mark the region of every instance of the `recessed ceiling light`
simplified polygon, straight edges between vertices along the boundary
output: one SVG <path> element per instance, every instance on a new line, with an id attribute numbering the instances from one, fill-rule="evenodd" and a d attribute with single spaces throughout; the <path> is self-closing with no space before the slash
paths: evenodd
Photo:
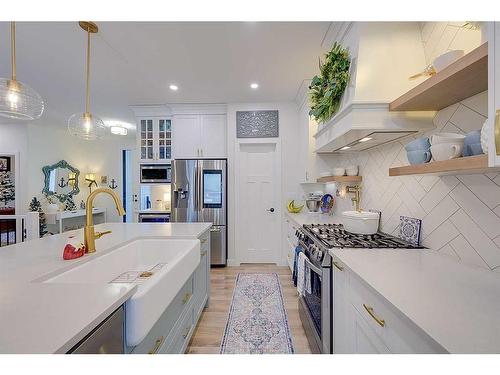
<path id="1" fill-rule="evenodd" d="M 346 150 L 350 148 L 350 146 L 345 146 L 340 149 L 341 150 Z"/>
<path id="2" fill-rule="evenodd" d="M 259 86 L 259 84 L 257 83 L 251 83 L 250 86 L 252 89 L 257 89 Z"/>
<path id="3" fill-rule="evenodd" d="M 359 142 L 364 142 L 368 141 L 372 139 L 371 137 L 366 137 L 361 139 L 360 138 Z"/>
<path id="4" fill-rule="evenodd" d="M 178 86 L 173 84 L 169 85 L 170 90 L 175 91 L 179 90 L 178 89 Z"/>

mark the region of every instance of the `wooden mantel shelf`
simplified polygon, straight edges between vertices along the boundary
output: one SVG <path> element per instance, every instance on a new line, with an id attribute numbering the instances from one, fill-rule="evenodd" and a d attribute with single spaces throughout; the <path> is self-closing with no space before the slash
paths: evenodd
<path id="1" fill-rule="evenodd" d="M 317 182 L 322 183 L 334 182 L 353 183 L 360 183 L 362 180 L 362 176 L 330 176 L 326 177 L 322 177 L 317 179 Z"/>
<path id="2" fill-rule="evenodd" d="M 480 46 L 442 70 L 390 103 L 390 111 L 437 111 L 488 89 L 488 43 L 485 43 Z"/>
<path id="3" fill-rule="evenodd" d="M 500 170 L 500 168 L 493 168 L 488 167 L 488 159 L 487 155 L 477 155 L 479 156 L 463 157 L 449 160 L 432 162 L 423 164 L 413 165 L 391 168 L 389 170 L 389 176 L 423 175 L 421 174 L 445 175 L 472 174 L 484 173 L 488 173 Z"/>

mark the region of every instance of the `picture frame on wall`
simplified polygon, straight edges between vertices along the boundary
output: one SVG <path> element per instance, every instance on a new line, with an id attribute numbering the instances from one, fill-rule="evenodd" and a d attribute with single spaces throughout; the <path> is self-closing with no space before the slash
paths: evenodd
<path id="1" fill-rule="evenodd" d="M 7 156 L 0 156 L 0 172 L 10 172 L 11 170 L 11 157 Z"/>

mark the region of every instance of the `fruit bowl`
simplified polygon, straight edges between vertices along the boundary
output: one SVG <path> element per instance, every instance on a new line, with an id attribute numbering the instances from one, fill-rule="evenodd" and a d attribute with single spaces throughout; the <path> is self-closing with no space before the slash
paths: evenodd
<path id="1" fill-rule="evenodd" d="M 304 206 L 304 204 L 303 204 L 299 206 L 295 206 L 295 202 L 294 200 L 290 200 L 287 206 L 288 212 L 293 213 L 300 213 Z"/>

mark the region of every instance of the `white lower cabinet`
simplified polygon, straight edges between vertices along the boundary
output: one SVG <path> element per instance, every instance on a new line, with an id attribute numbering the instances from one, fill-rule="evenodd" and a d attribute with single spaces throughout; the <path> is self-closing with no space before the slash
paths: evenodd
<path id="1" fill-rule="evenodd" d="M 387 300 L 367 284 L 357 275 L 342 264 L 338 258 L 334 257 L 333 277 L 334 331 L 334 353 L 446 353 L 446 351 L 413 322 L 390 304 Z"/>
<path id="2" fill-rule="evenodd" d="M 184 285 L 142 342 L 134 347 L 126 347 L 124 352 L 135 354 L 180 354 L 184 353 L 193 334 L 194 330 L 204 308 L 209 303 L 210 283 L 209 277 L 210 273 L 210 249 L 209 230 L 200 237 L 201 246 L 200 255 L 200 264 Z"/>
<path id="3" fill-rule="evenodd" d="M 389 349 L 384 344 L 377 334 L 369 325 L 364 318 L 353 305 L 349 305 L 348 307 L 351 319 L 349 329 L 352 336 L 351 341 L 352 348 L 350 352 L 357 354 L 379 354 L 390 353 Z"/>
<path id="4" fill-rule="evenodd" d="M 284 251 L 286 255 L 287 264 L 292 272 L 293 272 L 294 259 L 295 255 L 295 249 L 298 243 L 297 236 L 296 238 L 295 234 L 299 226 L 291 220 L 285 216 L 283 232 L 286 235 L 283 242 L 284 246 Z"/>

